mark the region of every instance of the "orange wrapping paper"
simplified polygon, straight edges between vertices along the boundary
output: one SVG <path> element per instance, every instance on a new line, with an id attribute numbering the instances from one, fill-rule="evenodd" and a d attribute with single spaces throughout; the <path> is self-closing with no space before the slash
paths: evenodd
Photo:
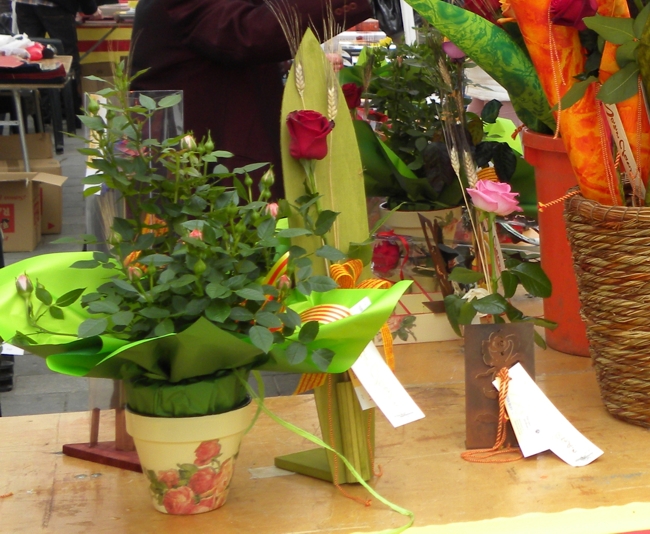
<path id="1" fill-rule="evenodd" d="M 582 72 L 584 67 L 584 58 L 577 29 L 554 25 L 550 26 L 549 17 L 550 0 L 510 0 L 523 36 L 549 102 L 553 108 L 575 82 L 574 76 Z M 599 111 L 595 96 L 595 90 L 592 86 L 579 102 L 555 115 L 559 123 L 561 135 L 583 196 L 607 205 L 620 205 L 621 201 L 618 189 L 612 179 L 616 175 L 610 148 L 601 145 L 602 138 L 598 115 Z M 553 67 L 553 53 L 557 54 L 556 68 Z M 552 47 L 551 35 L 555 43 Z"/>

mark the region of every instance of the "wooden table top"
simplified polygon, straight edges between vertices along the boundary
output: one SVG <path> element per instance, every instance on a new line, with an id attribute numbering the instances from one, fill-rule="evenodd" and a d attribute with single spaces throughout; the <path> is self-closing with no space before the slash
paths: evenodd
<path id="1" fill-rule="evenodd" d="M 416 526 L 454 523 L 540 512 L 554 513 L 573 508 L 592 508 L 650 500 L 650 472 L 647 459 L 648 430 L 615 420 L 603 408 L 590 360 L 546 350 L 537 352 L 537 383 L 571 422 L 605 452 L 601 458 L 586 467 L 572 468 L 548 452 L 512 464 L 469 464 L 459 457 L 464 448 L 464 377 L 461 341 L 397 346 L 397 374 L 425 413 L 427 418 L 394 430 L 380 414 L 377 419 L 376 460 L 384 474 L 370 483 L 384 498 L 415 512 Z M 88 440 L 89 414 L 84 412 L 0 418 L 0 495 L 11 494 L 0 499 L 0 531 L 10 533 L 58 532 L 129 533 L 151 532 L 176 534 L 194 532 L 284 534 L 292 532 L 367 532 L 402 526 L 407 520 L 375 500 L 369 508 L 343 497 L 331 484 L 300 475 L 260 477 L 258 469 L 272 466 L 275 456 L 312 448 L 310 444 L 262 415 L 251 432 L 245 436 L 227 504 L 221 510 L 190 517 L 168 516 L 155 511 L 149 501 L 147 483 L 142 475 L 62 456 L 61 445 Z M 311 432 L 319 432 L 312 395 L 268 399 L 268 406 L 281 416 Z M 111 440 L 112 412 L 103 414 L 100 439 Z M 352 495 L 368 496 L 362 486 L 345 486 Z"/>

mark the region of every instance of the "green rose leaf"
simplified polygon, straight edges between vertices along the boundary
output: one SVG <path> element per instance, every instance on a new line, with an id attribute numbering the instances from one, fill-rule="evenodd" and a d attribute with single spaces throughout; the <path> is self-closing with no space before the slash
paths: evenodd
<path id="1" fill-rule="evenodd" d="M 105 317 L 100 319 L 88 319 L 81 323 L 78 329 L 77 337 L 83 338 L 90 337 L 103 334 L 105 332 L 108 325 L 108 321 Z"/>
<path id="2" fill-rule="evenodd" d="M 49 308 L 49 312 L 52 317 L 56 319 L 64 319 L 64 314 L 62 309 L 56 306 L 52 306 Z"/>
<path id="3" fill-rule="evenodd" d="M 44 304 L 48 306 L 52 304 L 53 299 L 50 293 L 40 284 L 38 284 L 35 290 L 35 294 L 38 300 Z"/>
<path id="4" fill-rule="evenodd" d="M 295 342 L 287 347 L 286 352 L 287 361 L 293 365 L 300 364 L 307 358 L 308 352 L 306 345 L 299 342 Z"/>
<path id="5" fill-rule="evenodd" d="M 278 314 L 278 316 L 284 325 L 289 328 L 296 328 L 301 325 L 301 320 L 299 314 L 293 310 L 287 308 L 286 312 Z"/>
<path id="6" fill-rule="evenodd" d="M 206 288 L 206 292 L 209 297 L 213 299 L 221 299 L 229 297 L 233 293 L 230 289 L 220 284 L 214 283 L 210 283 Z"/>
<path id="7" fill-rule="evenodd" d="M 524 262 L 509 270 L 518 277 L 520 282 L 529 293 L 536 297 L 546 298 L 550 297 L 552 290 L 552 286 L 550 281 L 542 268 L 540 263 L 536 262 Z"/>
<path id="8" fill-rule="evenodd" d="M 469 301 L 462 299 L 462 305 L 460 306 L 460 310 L 458 318 L 458 322 L 464 325 L 471 324 L 473 320 L 477 313 L 474 303 L 476 299 Z"/>
<path id="9" fill-rule="evenodd" d="M 120 310 L 119 306 L 115 303 L 111 301 L 105 300 L 91 302 L 88 306 L 88 310 L 92 313 L 101 313 L 112 314 L 116 313 Z"/>
<path id="10" fill-rule="evenodd" d="M 331 228 L 337 217 L 340 213 L 329 210 L 323 210 L 318 216 L 314 232 L 317 235 L 323 235 L 327 233 Z"/>
<path id="11" fill-rule="evenodd" d="M 292 238 L 301 236 L 306 235 L 311 235 L 312 233 L 311 231 L 304 228 L 290 228 L 284 229 L 278 232 L 277 236 L 281 238 Z"/>
<path id="12" fill-rule="evenodd" d="M 127 281 L 117 278 L 116 278 L 112 280 L 112 281 L 115 286 L 121 289 L 130 293 L 138 293 L 137 289 L 129 283 Z"/>
<path id="13" fill-rule="evenodd" d="M 312 361 L 322 372 L 326 372 L 333 359 L 335 354 L 331 349 L 322 348 L 314 351 L 311 356 Z"/>
<path id="14" fill-rule="evenodd" d="M 230 306 L 226 302 L 219 300 L 215 300 L 205 309 L 205 314 L 208 319 L 216 323 L 224 323 L 228 318 L 230 314 L 231 310 Z"/>
<path id="15" fill-rule="evenodd" d="M 449 280 L 464 284 L 474 284 L 484 280 L 484 275 L 480 272 L 471 270 L 464 267 L 457 266 L 453 269 L 449 275 Z"/>
<path id="16" fill-rule="evenodd" d="M 337 286 L 333 279 L 327 276 L 320 276 L 312 276 L 309 280 L 309 284 L 312 291 L 320 292 L 324 292 L 332 290 L 337 288 Z"/>
<path id="17" fill-rule="evenodd" d="M 501 273 L 501 281 L 503 285 L 504 289 L 504 296 L 506 299 L 510 298 L 514 295 L 519 283 L 519 279 L 513 274 L 506 270 Z"/>
<path id="18" fill-rule="evenodd" d="M 119 326 L 125 326 L 131 323 L 134 317 L 133 312 L 127 310 L 123 311 L 120 311 L 112 315 L 111 319 L 114 325 Z"/>
<path id="19" fill-rule="evenodd" d="M 593 30 L 606 40 L 614 44 L 621 45 L 635 38 L 634 27 L 634 20 L 630 18 L 606 17 L 597 15 L 593 17 L 586 17 L 582 20 L 588 28 Z"/>
<path id="20" fill-rule="evenodd" d="M 148 307 L 150 308 L 145 308 L 137 312 L 144 317 L 151 319 L 163 319 L 168 317 L 170 313 L 168 310 L 157 307 Z"/>
<path id="21" fill-rule="evenodd" d="M 239 306 L 231 309 L 229 316 L 232 320 L 237 321 L 250 321 L 254 319 L 254 316 L 252 312 L 246 308 Z"/>
<path id="22" fill-rule="evenodd" d="M 281 328 L 283 325 L 282 320 L 274 314 L 264 311 L 260 311 L 255 315 L 255 319 L 256 323 L 262 326 L 269 328 Z"/>
<path id="23" fill-rule="evenodd" d="M 261 350 L 265 353 L 268 353 L 271 349 L 274 340 L 273 335 L 267 328 L 257 325 L 250 328 L 249 333 L 250 338 L 252 343 Z"/>
<path id="24" fill-rule="evenodd" d="M 153 98 L 150 97 L 143 93 L 140 93 L 138 97 L 139 102 L 142 106 L 151 111 L 156 109 L 156 103 Z"/>
<path id="25" fill-rule="evenodd" d="M 465 302 L 465 300 L 454 294 L 445 297 L 444 299 L 445 309 L 449 323 L 457 335 L 460 336 L 462 335 L 459 325 L 459 319 L 460 313 L 462 306 Z"/>
<path id="26" fill-rule="evenodd" d="M 261 289 L 251 288 L 246 288 L 235 291 L 235 294 L 246 300 L 259 301 L 265 301 L 267 297 L 266 296 Z"/>
<path id="27" fill-rule="evenodd" d="M 317 321 L 310 321 L 305 323 L 300 330 L 298 337 L 299 337 L 299 341 L 305 344 L 309 344 L 315 340 L 318 334 L 320 326 Z"/>
<path id="28" fill-rule="evenodd" d="M 161 336 L 169 334 L 174 333 L 174 325 L 171 319 L 167 318 L 158 324 L 154 330 L 154 336 Z"/>
<path id="29" fill-rule="evenodd" d="M 167 108 L 172 107 L 176 105 L 181 102 L 182 97 L 180 93 L 175 93 L 175 94 L 163 97 L 159 102 L 158 105 L 159 108 Z"/>
<path id="30" fill-rule="evenodd" d="M 57 298 L 55 302 L 56 306 L 61 307 L 66 307 L 72 304 L 78 300 L 85 290 L 85 288 L 77 288 L 66 293 Z"/>
<path id="31" fill-rule="evenodd" d="M 316 256 L 325 258 L 332 262 L 336 262 L 344 260 L 347 256 L 339 250 L 333 247 L 328 245 L 324 245 L 315 251 Z"/>
<path id="32" fill-rule="evenodd" d="M 611 104 L 623 101 L 637 94 L 638 88 L 639 65 L 635 62 L 631 62 L 612 75 L 602 86 L 596 97 L 604 103 Z"/>
<path id="33" fill-rule="evenodd" d="M 99 262 L 93 259 L 94 260 L 82 260 L 75 262 L 71 265 L 71 268 L 84 269 L 92 269 L 97 267 L 101 264 Z"/>
<path id="34" fill-rule="evenodd" d="M 470 302 L 477 312 L 494 315 L 499 315 L 506 312 L 509 305 L 506 299 L 501 294 L 491 294 L 480 299 L 474 299 Z"/>

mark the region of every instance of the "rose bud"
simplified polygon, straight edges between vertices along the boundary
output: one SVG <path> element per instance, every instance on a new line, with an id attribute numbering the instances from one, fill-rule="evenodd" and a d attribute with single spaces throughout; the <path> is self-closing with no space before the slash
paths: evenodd
<path id="1" fill-rule="evenodd" d="M 586 30 L 587 28 L 583 21 L 583 18 L 593 16 L 597 13 L 598 5 L 597 0 L 551 0 L 550 13 L 551 23 L 559 25 L 573 27 L 580 31 Z"/>
<path id="2" fill-rule="evenodd" d="M 189 237 L 195 239 L 202 241 L 203 239 L 203 235 L 202 231 L 198 229 L 194 229 L 189 233 Z"/>
<path id="3" fill-rule="evenodd" d="M 282 274 L 278 280 L 278 284 L 277 286 L 279 290 L 286 290 L 291 289 L 291 284 L 292 286 L 291 280 L 286 274 Z"/>
<path id="4" fill-rule="evenodd" d="M 363 91 L 362 87 L 353 82 L 343 84 L 341 88 L 345 98 L 349 110 L 353 110 L 360 106 L 361 102 L 361 96 Z"/>
<path id="5" fill-rule="evenodd" d="M 269 203 L 265 208 L 265 213 L 270 216 L 276 219 L 279 211 L 279 205 L 276 203 Z"/>
<path id="6" fill-rule="evenodd" d="M 128 279 L 131 281 L 135 281 L 140 279 L 143 275 L 143 270 L 139 267 L 134 265 L 130 265 L 127 270 Z"/>
<path id="7" fill-rule="evenodd" d="M 189 134 L 184 136 L 181 140 L 181 148 L 184 149 L 192 150 L 196 150 L 197 146 L 196 142 L 193 136 Z"/>
<path id="8" fill-rule="evenodd" d="M 20 274 L 16 279 L 16 287 L 17 291 L 20 296 L 25 297 L 29 296 L 33 291 L 33 285 L 29 277 L 25 274 Z"/>

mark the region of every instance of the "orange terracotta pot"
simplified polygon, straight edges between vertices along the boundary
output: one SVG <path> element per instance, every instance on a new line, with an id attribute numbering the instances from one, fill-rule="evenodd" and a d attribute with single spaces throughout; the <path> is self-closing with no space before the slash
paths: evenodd
<path id="1" fill-rule="evenodd" d="M 563 213 L 563 203 L 558 203 L 539 212 L 540 246 L 542 267 L 551 280 L 553 291 L 551 297 L 544 300 L 544 313 L 545 317 L 558 323 L 556 330 L 546 330 L 546 341 L 550 347 L 561 352 L 581 356 L 589 356 L 589 347 L 586 334 L 586 327 L 581 318 L 576 279 L 574 274 L 572 256 L 567 237 Z M 547 203 L 564 196 L 570 188 L 578 184 L 561 139 L 524 130 L 523 135 L 524 157 L 535 169 L 536 186 L 538 202 Z"/>

